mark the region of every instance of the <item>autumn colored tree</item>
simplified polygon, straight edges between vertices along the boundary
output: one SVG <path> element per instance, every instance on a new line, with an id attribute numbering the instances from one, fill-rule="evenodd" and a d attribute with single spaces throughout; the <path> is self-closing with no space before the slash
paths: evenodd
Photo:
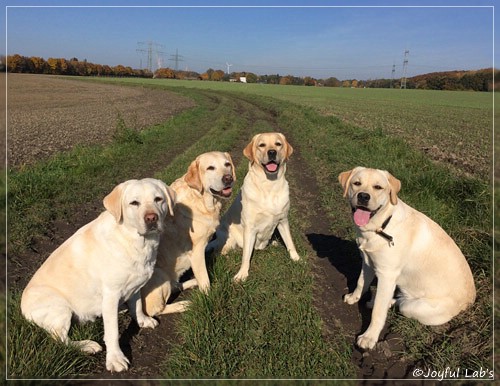
<path id="1" fill-rule="evenodd" d="M 304 85 L 307 86 L 316 86 L 316 80 L 314 78 L 310 77 L 305 77 L 304 80 Z"/>
<path id="2" fill-rule="evenodd" d="M 212 81 L 222 81 L 224 77 L 225 74 L 224 71 L 221 70 L 217 70 L 213 72 L 211 78 Z"/>
<path id="3" fill-rule="evenodd" d="M 154 73 L 154 77 L 157 78 L 175 79 L 176 77 L 175 71 L 173 69 L 167 68 L 160 68 Z"/>

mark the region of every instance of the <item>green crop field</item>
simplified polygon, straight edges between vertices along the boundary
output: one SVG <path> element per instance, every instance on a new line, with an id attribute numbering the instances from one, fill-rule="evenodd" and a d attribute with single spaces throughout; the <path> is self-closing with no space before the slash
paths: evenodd
<path id="1" fill-rule="evenodd" d="M 195 100 L 197 106 L 125 140 L 106 145 L 81 147 L 32 166 L 9 171 L 9 243 L 19 255 L 27 249 L 33 236 L 44 232 L 45 224 L 59 220 L 70 221 L 70 214 L 95 197 L 103 197 L 118 179 L 134 178 L 146 167 L 156 177 L 169 183 L 184 173 L 191 160 L 204 151 L 215 150 L 228 151 L 237 156 L 238 189 L 247 170 L 247 162 L 240 156 L 243 146 L 255 133 L 280 129 L 290 138 L 303 163 L 295 166 L 306 171 L 317 187 L 314 196 L 319 213 L 331 224 L 326 231 L 354 245 L 354 230 L 336 177 L 340 172 L 361 165 L 389 170 L 402 181 L 401 198 L 435 220 L 458 242 L 474 272 L 478 296 L 472 308 L 441 328 L 425 327 L 391 310 L 387 327 L 403 337 L 404 349 L 397 355 L 410 369 L 417 367 L 433 369 L 493 369 L 492 276 L 492 165 L 493 109 L 491 93 L 448 92 L 434 91 L 317 88 L 189 81 L 130 79 L 101 79 L 106 82 L 132 86 L 164 88 Z M 253 256 L 249 280 L 240 286 L 230 281 L 240 264 L 240 253 L 236 251 L 225 258 L 216 257 L 210 271 L 212 287 L 207 297 L 195 290 L 182 295 L 193 300 L 193 306 L 178 318 L 175 341 L 159 369 L 163 378 L 286 378 L 345 379 L 356 378 L 359 370 L 352 361 L 353 339 L 345 334 L 346 327 L 335 323 L 333 334 L 324 335 L 325 324 L 314 304 L 313 257 L 304 234 L 311 220 L 312 203 L 292 206 L 291 222 L 299 253 L 304 257 L 300 263 L 292 263 L 282 245 L 256 252 Z M 25 322 L 19 312 L 19 289 L 8 295 L 8 330 L 7 375 L 14 378 L 38 378 L 92 376 L 97 361 L 103 362 L 103 356 L 87 357 L 68 349 L 62 349 L 42 332 Z M 307 189 L 301 186 L 299 176 L 289 169 L 292 203 L 299 201 Z M 99 341 L 102 332 L 97 322 L 74 332 Z M 164 151 L 171 151 L 173 156 L 166 165 L 159 162 Z"/>

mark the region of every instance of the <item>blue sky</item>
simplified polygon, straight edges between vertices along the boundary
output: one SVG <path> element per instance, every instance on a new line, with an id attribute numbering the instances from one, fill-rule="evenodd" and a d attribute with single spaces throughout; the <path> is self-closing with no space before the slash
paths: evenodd
<path id="1" fill-rule="evenodd" d="M 6 27 L 6 38 L 2 48 L 5 53 L 29 56 L 77 58 L 95 63 L 113 65 L 121 64 L 135 68 L 147 67 L 147 54 L 137 49 L 148 49 L 148 42 L 153 42 L 153 66 L 175 67 L 173 59 L 177 49 L 182 61 L 178 61 L 179 68 L 203 72 L 209 68 L 227 70 L 226 62 L 232 64 L 229 71 L 246 71 L 262 74 L 309 76 L 317 78 L 361 79 L 390 78 L 395 63 L 396 77 L 401 77 L 405 50 L 409 50 L 408 76 L 437 71 L 487 68 L 493 66 L 493 7 L 494 1 L 474 1 L 474 5 L 481 5 L 486 7 L 463 7 L 473 3 L 464 1 L 416 2 L 388 1 L 379 4 L 375 1 L 346 1 L 342 3 L 334 1 L 221 1 L 217 2 L 187 1 L 133 1 L 7 0 L 3 22 Z M 30 5 L 56 5 L 59 7 L 30 7 Z M 439 4 L 445 7 L 426 7 L 425 4 Z M 265 3 L 280 7 L 258 6 Z M 67 7 L 83 4 L 87 7 Z M 411 4 L 419 7 L 406 7 Z"/>

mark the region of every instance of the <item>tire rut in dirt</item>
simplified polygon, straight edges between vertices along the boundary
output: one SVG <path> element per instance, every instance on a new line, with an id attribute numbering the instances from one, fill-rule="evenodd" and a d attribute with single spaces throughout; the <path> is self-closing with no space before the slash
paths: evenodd
<path id="1" fill-rule="evenodd" d="M 366 307 L 365 303 L 367 299 L 365 295 L 357 306 L 350 306 L 343 302 L 343 296 L 355 288 L 361 267 L 361 261 L 356 243 L 348 240 L 346 230 L 339 229 L 334 232 L 317 195 L 319 188 L 315 178 L 309 171 L 307 164 L 302 155 L 299 146 L 295 146 L 287 171 L 287 177 L 291 183 L 291 205 L 297 209 L 305 225 L 303 231 L 309 247 L 309 254 L 312 258 L 312 269 L 315 281 L 313 302 L 323 322 L 323 335 L 325 339 L 334 339 L 338 333 L 346 334 L 353 346 L 352 361 L 357 370 L 357 377 L 361 379 L 397 379 L 406 377 L 411 369 L 411 364 L 403 360 L 404 347 L 401 336 L 388 332 L 387 325 L 382 332 L 376 348 L 370 351 L 363 351 L 355 345 L 356 337 L 367 329 L 371 316 L 371 310 Z M 294 144 L 292 135 L 285 133 L 286 137 Z"/>

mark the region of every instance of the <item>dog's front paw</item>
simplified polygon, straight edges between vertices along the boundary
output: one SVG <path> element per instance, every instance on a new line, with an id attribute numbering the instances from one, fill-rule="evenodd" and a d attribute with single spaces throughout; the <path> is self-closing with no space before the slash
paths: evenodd
<path id="1" fill-rule="evenodd" d="M 140 328 L 149 328 L 153 329 L 159 325 L 159 322 L 155 319 L 151 317 L 144 315 L 144 317 L 142 318 L 138 318 L 137 322 Z"/>
<path id="2" fill-rule="evenodd" d="M 350 305 L 357 303 L 361 297 L 355 292 L 352 293 L 344 295 L 344 299 L 343 297 L 344 302 Z"/>
<path id="3" fill-rule="evenodd" d="M 129 361 L 121 351 L 119 352 L 108 352 L 106 358 L 106 367 L 108 371 L 115 372 L 119 372 L 127 370 L 130 362 Z"/>
<path id="4" fill-rule="evenodd" d="M 203 282 L 199 280 L 198 281 L 198 287 L 202 293 L 203 292 L 204 294 L 208 294 L 208 293 L 210 289 L 210 283 L 209 281 Z"/>
<path id="5" fill-rule="evenodd" d="M 295 261 L 301 260 L 300 259 L 300 257 L 296 251 L 292 251 L 291 253 L 290 251 L 290 258 Z"/>
<path id="6" fill-rule="evenodd" d="M 236 282 L 242 282 L 246 280 L 248 276 L 248 272 L 242 272 L 240 271 L 234 276 L 233 280 Z"/>
<path id="7" fill-rule="evenodd" d="M 378 340 L 378 336 L 373 336 L 373 334 L 366 332 L 364 334 L 360 335 L 357 339 L 357 344 L 360 348 L 367 349 L 373 349 L 375 346 Z"/>

